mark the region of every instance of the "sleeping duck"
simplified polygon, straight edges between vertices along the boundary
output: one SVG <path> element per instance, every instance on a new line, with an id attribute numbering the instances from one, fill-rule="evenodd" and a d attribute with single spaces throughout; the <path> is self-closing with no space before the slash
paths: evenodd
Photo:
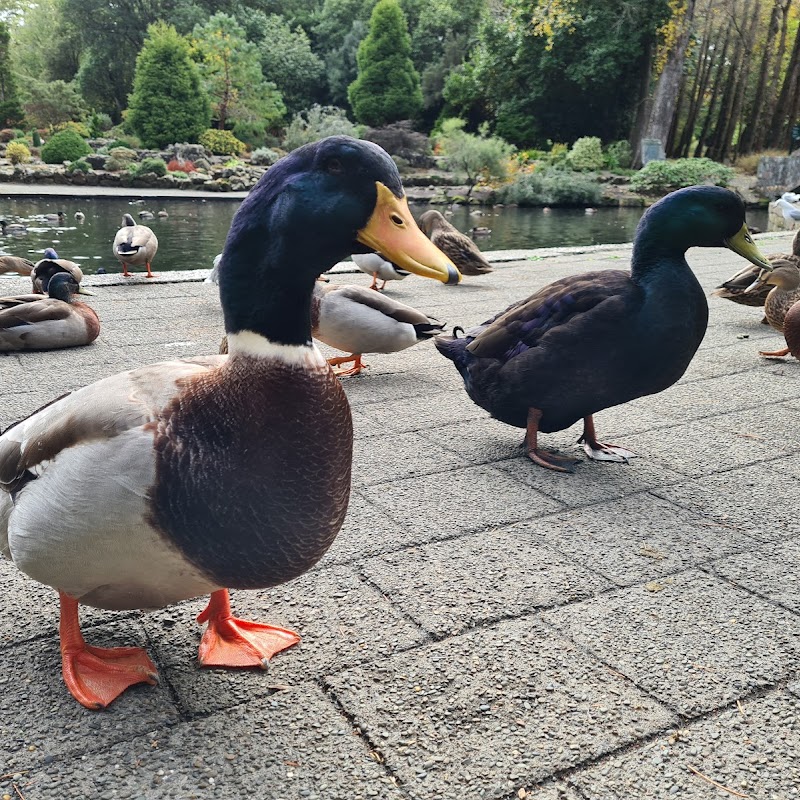
<path id="1" fill-rule="evenodd" d="M 231 613 L 228 590 L 276 586 L 303 573 L 321 558 L 340 529 L 348 505 L 352 444 L 351 415 L 343 389 L 311 338 L 311 299 L 317 276 L 355 250 L 379 250 L 407 270 L 446 282 L 459 279 L 454 266 L 418 229 L 410 213 L 395 164 L 378 145 L 338 135 L 297 149 L 270 168 L 242 202 L 231 224 L 220 267 L 220 296 L 231 355 L 198 357 L 153 364 L 109 377 L 61 398 L 6 430 L 0 438 L 0 550 L 30 577 L 60 592 L 62 673 L 71 694 L 87 708 L 103 708 L 132 684 L 156 681 L 156 667 L 141 648 L 105 649 L 86 644 L 79 629 L 78 603 L 109 609 L 155 608 L 210 593 L 210 602 L 198 619 L 208 624 L 198 651 L 201 665 L 263 668 L 273 655 L 300 640 L 293 631 L 235 618 Z"/>
<path id="2" fill-rule="evenodd" d="M 755 246 L 744 222 L 744 206 L 736 194 L 722 188 L 702 186 L 678 190 L 651 206 L 639 222 L 633 249 L 631 271 L 609 270 L 573 275 L 552 283 L 459 338 L 439 335 L 434 342 L 441 353 L 454 362 L 472 400 L 502 422 L 525 429 L 528 454 L 537 465 L 557 471 L 569 471 L 574 462 L 539 449 L 538 433 L 562 430 L 583 418 L 583 447 L 591 459 L 625 462 L 634 455 L 630 450 L 598 442 L 593 421 L 595 412 L 668 388 L 682 376 L 705 334 L 708 312 L 705 295 L 684 257 L 688 247 L 727 247 L 768 270 L 772 268 Z"/>
<path id="3" fill-rule="evenodd" d="M 123 225 L 116 234 L 113 244 L 113 253 L 123 266 L 123 276 L 130 277 L 127 267 L 145 265 L 147 269 L 147 278 L 155 277 L 151 271 L 151 263 L 158 249 L 158 241 L 156 236 L 149 227 L 136 224 L 132 216 L 126 213 L 123 217 Z"/>
<path id="4" fill-rule="evenodd" d="M 0 274 L 12 272 L 22 276 L 29 276 L 34 268 L 34 263 L 24 258 L 8 255 L 2 255 L 0 258 Z"/>
<path id="5" fill-rule="evenodd" d="M 44 258 L 35 264 L 31 273 L 31 278 L 34 292 L 40 294 L 47 293 L 48 283 L 53 276 L 60 273 L 70 274 L 79 285 L 84 277 L 82 271 L 77 263 L 65 259 L 61 259 L 53 248 L 47 248 L 44 252 Z"/>
<path id="6" fill-rule="evenodd" d="M 6 220 L 2 219 L 0 222 L 0 235 L 21 235 L 27 233 L 27 227 L 24 223 L 14 222 L 10 223 Z"/>
<path id="7" fill-rule="evenodd" d="M 765 317 L 769 325 L 779 332 L 784 333 L 784 322 L 789 311 L 800 298 L 800 270 L 792 261 L 772 261 L 773 268 L 771 271 L 761 270 L 755 281 L 748 287 L 748 291 L 760 292 L 765 285 L 769 290 L 764 306 Z M 782 357 L 790 353 L 790 348 L 774 351 L 759 351 L 760 355 L 767 357 Z"/>
<path id="8" fill-rule="evenodd" d="M 763 306 L 772 286 L 766 283 L 759 283 L 754 290 L 752 285 L 757 281 L 761 268 L 755 265 L 751 265 L 736 273 L 712 292 L 712 296 L 716 296 L 740 304 L 751 306 Z M 788 254 L 778 254 L 767 256 L 769 263 L 786 262 L 800 268 L 800 230 L 792 240 L 792 252 Z"/>
<path id="9" fill-rule="evenodd" d="M 92 294 L 80 286 L 70 273 L 61 272 L 52 276 L 47 287 L 49 297 L 43 298 L 41 294 L 32 294 L 9 297 L 0 297 L 0 351 L 43 350 L 67 348 L 88 345 L 98 337 L 100 326 L 96 312 L 85 304 L 72 301 L 75 294 Z"/>
<path id="10" fill-rule="evenodd" d="M 356 254 L 350 255 L 353 261 L 360 271 L 372 276 L 373 280 L 369 288 L 378 291 L 382 291 L 389 280 L 402 280 L 409 276 L 410 272 L 401 268 L 377 253 Z M 378 279 L 383 281 L 382 285 L 378 287 Z"/>
<path id="11" fill-rule="evenodd" d="M 416 309 L 372 290 L 353 285 L 328 285 L 320 278 L 314 288 L 311 307 L 312 337 L 334 348 L 351 354 L 346 357 L 329 358 L 328 362 L 339 377 L 359 374 L 367 365 L 362 362 L 363 353 L 389 353 L 398 352 L 428 339 L 441 332 L 444 326 Z M 220 345 L 220 353 L 228 353 L 226 336 Z M 351 362 L 353 366 L 342 370 L 335 368 Z"/>
<path id="12" fill-rule="evenodd" d="M 492 268 L 479 249 L 471 239 L 459 231 L 436 210 L 428 210 L 419 218 L 420 226 L 423 231 L 453 262 L 463 275 L 478 275 L 492 272 Z M 473 235 L 478 229 L 472 228 Z"/>

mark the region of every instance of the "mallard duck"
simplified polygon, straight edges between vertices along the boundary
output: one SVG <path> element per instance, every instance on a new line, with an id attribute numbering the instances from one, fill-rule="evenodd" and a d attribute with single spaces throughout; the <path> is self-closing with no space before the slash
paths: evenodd
<path id="1" fill-rule="evenodd" d="M 541 467 L 567 472 L 573 462 L 538 449 L 538 433 L 562 430 L 583 418 L 583 447 L 591 459 L 625 462 L 634 455 L 630 450 L 598 442 L 592 415 L 600 410 L 667 389 L 682 376 L 705 334 L 708 312 L 706 298 L 684 255 L 689 246 L 727 247 L 768 270 L 772 267 L 757 250 L 744 222 L 744 205 L 734 193 L 722 188 L 702 186 L 683 189 L 666 196 L 648 209 L 637 227 L 630 271 L 609 270 L 573 275 L 550 284 L 462 336 L 438 336 L 434 341 L 440 352 L 455 363 L 472 400 L 502 422 L 527 429 L 528 456 Z"/>
<path id="2" fill-rule="evenodd" d="M 66 221 L 66 212 L 62 211 L 57 211 L 59 212 L 49 213 L 42 215 L 43 219 L 49 222 L 57 222 L 62 223 Z"/>
<path id="3" fill-rule="evenodd" d="M 470 229 L 470 236 L 475 237 L 479 237 L 490 236 L 492 232 L 492 229 L 487 227 L 481 226 L 475 226 Z"/>
<path id="4" fill-rule="evenodd" d="M 783 331 L 787 346 L 786 350 L 796 358 L 800 358 L 800 302 L 796 302 L 788 311 L 784 319 L 784 327 Z"/>
<path id="5" fill-rule="evenodd" d="M 10 223 L 4 219 L 0 221 L 0 234 L 5 235 L 19 235 L 27 233 L 27 225 L 18 222 Z"/>
<path id="6" fill-rule="evenodd" d="M 155 218 L 155 214 L 148 210 L 143 210 L 138 213 L 139 218 L 145 220 L 150 220 Z"/>
<path id="7" fill-rule="evenodd" d="M 4 274 L 10 272 L 14 272 L 22 276 L 29 276 L 34 267 L 34 263 L 24 258 L 7 255 L 2 255 L 0 258 L 0 274 Z"/>
<path id="8" fill-rule="evenodd" d="M 48 283 L 53 276 L 59 273 L 67 273 L 71 275 L 76 283 L 80 284 L 83 278 L 83 274 L 78 264 L 66 259 L 61 259 L 53 248 L 47 248 L 44 253 L 44 257 L 34 265 L 31 275 L 33 291 L 39 294 L 47 294 Z"/>
<path id="9" fill-rule="evenodd" d="M 76 211 L 74 215 L 75 220 L 79 222 L 84 222 L 85 220 L 85 216 L 84 212 L 80 211 Z"/>
<path id="10" fill-rule="evenodd" d="M 729 279 L 716 288 L 711 294 L 736 303 L 749 306 L 763 306 L 772 286 L 765 283 L 760 283 L 752 290 L 754 282 L 758 280 L 761 268 L 755 265 L 751 265 L 736 273 Z M 767 260 L 774 265 L 780 262 L 787 262 L 800 268 L 800 230 L 792 240 L 792 252 L 788 254 L 778 254 L 767 256 Z"/>
<path id="11" fill-rule="evenodd" d="M 78 293 L 91 294 L 77 283 L 72 275 L 66 272 L 59 272 L 50 279 L 48 285 L 48 297 L 44 298 L 39 294 L 32 294 L 0 298 L 0 351 L 43 350 L 67 348 L 88 345 L 98 337 L 100 326 L 96 312 L 84 303 L 73 302 L 73 296 Z"/>
<path id="12" fill-rule="evenodd" d="M 122 262 L 124 276 L 129 277 L 128 267 L 146 265 L 148 278 L 154 277 L 151 271 L 151 263 L 158 249 L 158 241 L 156 236 L 149 227 L 136 224 L 131 215 L 126 213 L 123 217 L 123 227 L 117 232 L 113 244 L 113 254 Z"/>
<path id="13" fill-rule="evenodd" d="M 372 285 L 368 288 L 378 291 L 382 291 L 389 280 L 401 280 L 409 276 L 410 272 L 399 267 L 376 253 L 357 254 L 350 255 L 353 261 L 359 270 L 373 277 Z M 377 279 L 384 281 L 378 288 Z"/>
<path id="14" fill-rule="evenodd" d="M 764 285 L 770 288 L 764 306 L 764 314 L 769 325 L 779 332 L 784 332 L 784 322 L 788 312 L 800 298 L 800 270 L 794 262 L 776 260 L 772 262 L 772 271 L 762 270 L 749 289 L 758 292 Z M 783 357 L 789 353 L 791 349 L 787 348 L 776 351 L 760 351 L 760 355 L 767 357 Z"/>
<path id="15" fill-rule="evenodd" d="M 169 217 L 169 216 L 168 212 L 164 209 L 162 209 L 157 212 L 157 216 L 162 219 L 165 219 Z"/>
<path id="16" fill-rule="evenodd" d="M 436 210 L 428 210 L 421 215 L 419 222 L 422 230 L 453 262 L 463 275 L 478 275 L 492 272 L 492 268 L 479 249 L 471 239 L 460 232 Z"/>
<path id="17" fill-rule="evenodd" d="M 62 672 L 69 691 L 87 708 L 103 708 L 130 685 L 156 680 L 156 667 L 141 648 L 103 649 L 86 644 L 79 628 L 78 603 L 109 609 L 157 608 L 210 593 L 209 605 L 197 619 L 208 624 L 198 652 L 204 666 L 265 666 L 273 655 L 300 640 L 295 632 L 232 617 L 227 588 L 270 588 L 302 574 L 321 558 L 341 527 L 348 503 L 352 444 L 351 414 L 342 386 L 311 339 L 311 298 L 317 276 L 356 249 L 380 250 L 403 268 L 444 282 L 458 280 L 457 269 L 419 231 L 408 208 L 396 166 L 385 151 L 371 143 L 338 135 L 298 148 L 269 169 L 238 208 L 226 240 L 220 271 L 220 293 L 231 356 L 207 356 L 153 364 L 101 380 L 54 402 L 6 430 L 0 439 L 0 549 L 26 574 L 60 592 Z"/>

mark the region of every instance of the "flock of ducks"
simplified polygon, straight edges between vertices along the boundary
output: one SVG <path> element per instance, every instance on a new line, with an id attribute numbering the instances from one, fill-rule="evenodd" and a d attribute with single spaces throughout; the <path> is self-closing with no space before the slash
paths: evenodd
<path id="1" fill-rule="evenodd" d="M 312 335 L 343 336 L 336 308 L 353 300 L 353 287 L 325 287 L 317 279 L 350 253 L 377 252 L 398 269 L 449 284 L 461 278 L 451 259 L 421 232 L 410 213 L 395 164 L 381 148 L 369 142 L 338 135 L 297 149 L 269 169 L 236 211 L 217 269 L 228 353 L 152 364 L 98 381 L 53 402 L 7 429 L 0 437 L 0 551 L 30 577 L 57 590 L 60 599 L 62 674 L 70 693 L 88 709 L 104 708 L 132 684 L 156 682 L 156 667 L 142 648 L 101 648 L 85 643 L 78 620 L 78 604 L 117 610 L 160 607 L 208 593 L 210 602 L 197 621 L 207 624 L 197 655 L 202 666 L 265 666 L 274 654 L 300 641 L 293 631 L 232 616 L 227 589 L 269 588 L 302 574 L 321 558 L 342 526 L 348 503 L 353 440 L 350 410 L 342 385 L 314 343 Z M 572 275 L 549 285 L 460 336 L 437 335 L 434 343 L 460 372 L 469 396 L 498 419 L 526 430 L 528 455 L 540 466 L 563 472 L 568 461 L 539 447 L 537 436 L 584 420 L 583 444 L 591 459 L 627 461 L 631 451 L 597 441 L 592 415 L 599 410 L 663 390 L 680 378 L 705 334 L 708 311 L 706 299 L 684 256 L 689 246 L 729 247 L 768 273 L 772 268 L 748 236 L 742 203 L 732 192 L 714 187 L 692 187 L 669 195 L 647 210 L 638 229 L 630 272 L 613 270 Z M 356 303 L 364 309 L 350 327 L 370 326 L 371 311 L 407 326 L 408 341 L 435 334 L 441 325 L 365 288 Z M 366 350 L 365 342 L 341 338 L 335 346 L 348 351 Z"/>

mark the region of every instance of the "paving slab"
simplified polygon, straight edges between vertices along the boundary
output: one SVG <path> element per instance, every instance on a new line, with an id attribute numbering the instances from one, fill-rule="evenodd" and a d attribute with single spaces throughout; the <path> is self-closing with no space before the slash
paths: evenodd
<path id="1" fill-rule="evenodd" d="M 759 687 L 775 683 L 795 669 L 800 658 L 800 617 L 710 575 L 689 571 L 543 613 L 543 619 L 603 660 L 670 707 L 687 716 L 722 707 Z"/>
<path id="2" fill-rule="evenodd" d="M 329 677 L 327 682 L 348 713 L 380 751 L 389 769 L 399 778 L 408 797 L 421 800 L 453 796 L 469 799 L 505 798 L 564 769 L 670 726 L 676 720 L 669 711 L 612 671 L 530 617 L 460 636 L 388 659 L 372 669 L 357 667 Z"/>

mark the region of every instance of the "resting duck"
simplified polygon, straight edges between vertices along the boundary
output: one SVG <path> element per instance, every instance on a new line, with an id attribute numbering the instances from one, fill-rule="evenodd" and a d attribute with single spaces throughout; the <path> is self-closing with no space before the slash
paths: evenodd
<path id="1" fill-rule="evenodd" d="M 474 242 L 467 236 L 461 233 L 436 210 L 428 210 L 421 215 L 419 222 L 422 230 L 453 262 L 463 275 L 478 275 L 492 272 L 492 268 Z"/>
<path id="2" fill-rule="evenodd" d="M 0 435 L 0 549 L 27 575 L 58 590 L 60 596 L 62 672 L 70 692 L 87 708 L 103 708 L 131 684 L 155 682 L 156 668 L 141 648 L 103 649 L 86 644 L 79 629 L 78 603 L 109 609 L 157 608 L 195 596 L 212 595 L 199 621 L 209 623 L 199 647 L 199 663 L 208 666 L 265 666 L 273 655 L 300 640 L 294 632 L 232 617 L 227 589 L 272 587 L 302 574 L 322 557 L 342 525 L 349 498 L 352 439 L 350 410 L 343 389 L 311 339 L 311 298 L 317 276 L 356 249 L 378 249 L 410 271 L 446 282 L 459 279 L 456 269 L 419 231 L 408 208 L 396 166 L 386 152 L 372 143 L 337 135 L 297 149 L 269 169 L 241 205 L 232 221 L 220 268 L 220 293 L 231 356 L 208 356 L 153 364 L 107 378 L 51 403 Z"/>
<path id="3" fill-rule="evenodd" d="M 373 281 L 369 288 L 378 291 L 382 291 L 389 280 L 401 280 L 409 276 L 410 272 L 399 267 L 376 253 L 367 253 L 365 254 L 352 254 L 351 257 L 358 269 L 373 277 Z M 379 288 L 377 282 L 380 278 L 383 282 Z"/>
<path id="4" fill-rule="evenodd" d="M 84 346 L 94 341 L 99 334 L 100 326 L 96 312 L 85 304 L 72 301 L 75 294 L 91 294 L 77 283 L 72 275 L 61 271 L 50 279 L 48 285 L 48 297 L 44 299 L 40 293 L 0 298 L 0 351 L 47 350 Z"/>
<path id="5" fill-rule="evenodd" d="M 751 265 L 739 271 L 713 291 L 712 295 L 740 304 L 751 306 L 763 306 L 772 287 L 765 283 L 759 283 L 757 287 L 753 289 L 753 283 L 758 279 L 761 268 L 755 265 Z M 772 264 L 780 262 L 786 262 L 800 268 L 800 230 L 792 240 L 792 252 L 788 254 L 778 254 L 767 256 L 767 260 Z"/>
<path id="6" fill-rule="evenodd" d="M 45 221 L 52 222 L 64 223 L 66 220 L 66 212 L 62 211 L 57 212 L 44 214 L 42 217 Z"/>
<path id="7" fill-rule="evenodd" d="M 12 272 L 22 276 L 29 276 L 34 268 L 34 263 L 26 259 L 9 255 L 2 255 L 0 258 L 0 274 Z"/>
<path id="8" fill-rule="evenodd" d="M 762 286 L 766 286 L 770 289 L 764 305 L 764 311 L 767 322 L 776 330 L 783 333 L 785 320 L 789 311 L 800 298 L 800 270 L 794 263 L 785 261 L 774 261 L 772 271 L 762 270 L 749 289 L 760 291 Z M 790 347 L 775 351 L 759 351 L 760 355 L 767 357 L 782 357 L 790 353 Z"/>
<path id="9" fill-rule="evenodd" d="M 79 222 L 84 222 L 86 217 L 85 216 L 84 212 L 80 211 L 76 211 L 74 215 L 75 220 Z"/>
<path id="10" fill-rule="evenodd" d="M 771 269 L 754 244 L 744 223 L 744 206 L 736 194 L 722 188 L 702 186 L 679 190 L 658 201 L 644 214 L 637 228 L 630 271 L 608 270 L 574 275 L 554 282 L 467 333 L 465 337 L 441 336 L 434 340 L 440 352 L 455 363 L 472 400 L 502 422 L 526 429 L 528 454 L 537 465 L 558 471 L 569 471 L 574 462 L 538 449 L 538 433 L 563 430 L 582 418 L 585 426 L 580 440 L 591 459 L 625 462 L 634 455 L 631 451 L 597 441 L 592 415 L 600 410 L 667 389 L 681 377 L 704 336 L 709 312 L 704 294 L 684 256 L 689 246 L 729 247 L 752 262 Z"/>
<path id="11" fill-rule="evenodd" d="M 796 358 L 800 358 L 800 302 L 796 302 L 789 310 L 786 315 L 784 321 L 784 329 L 783 331 L 787 346 L 786 350 Z"/>
<path id="12" fill-rule="evenodd" d="M 0 235 L 18 235 L 27 233 L 27 225 L 20 223 L 10 223 L 5 220 L 0 220 Z"/>
<path id="13" fill-rule="evenodd" d="M 126 213 L 123 217 L 123 225 L 117 233 L 113 243 L 113 252 L 122 264 L 124 277 L 129 277 L 128 267 L 145 265 L 147 269 L 147 278 L 155 277 L 151 271 L 151 263 L 158 249 L 158 241 L 156 236 L 149 227 L 135 223 L 132 216 Z"/>
<path id="14" fill-rule="evenodd" d="M 31 273 L 32 286 L 35 293 L 42 294 L 47 294 L 48 283 L 53 276 L 60 273 L 70 274 L 79 285 L 84 277 L 82 271 L 77 263 L 65 259 L 61 259 L 53 248 L 47 248 L 44 252 L 44 258 L 36 262 Z"/>

